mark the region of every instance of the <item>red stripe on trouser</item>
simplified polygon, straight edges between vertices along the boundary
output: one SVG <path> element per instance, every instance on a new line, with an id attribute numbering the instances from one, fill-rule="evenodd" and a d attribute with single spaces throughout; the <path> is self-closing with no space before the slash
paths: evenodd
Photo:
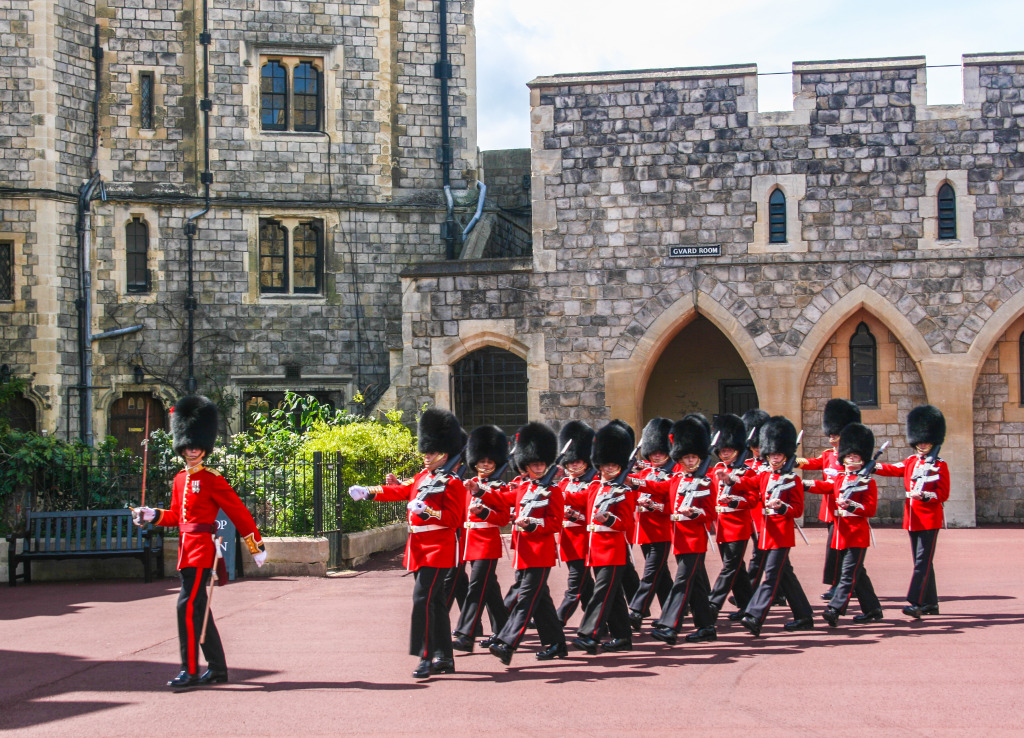
<path id="1" fill-rule="evenodd" d="M 535 607 L 537 598 L 545 585 L 547 577 L 551 569 L 544 568 L 541 582 L 536 588 L 528 610 L 523 620 L 524 624 L 514 640 L 510 647 L 514 649 L 518 647 L 518 645 L 525 633 Z"/>
<path id="2" fill-rule="evenodd" d="M 470 632 L 467 634 L 469 638 L 473 638 L 475 634 L 482 617 L 487 590 L 487 586 L 492 572 L 492 567 L 488 564 L 483 584 L 480 593 L 480 597 L 477 605 L 476 616 L 473 623 L 470 624 Z"/>
<path id="3" fill-rule="evenodd" d="M 203 569 L 197 569 L 197 575 L 194 581 L 193 589 L 190 593 L 186 609 L 186 627 L 188 635 L 188 672 L 191 674 L 196 674 L 198 670 L 198 658 L 196 640 L 194 617 L 194 602 L 198 592 L 203 587 Z"/>
<path id="4" fill-rule="evenodd" d="M 934 553 L 934 549 L 937 542 L 937 531 L 932 538 L 931 550 L 929 553 L 926 569 L 923 578 L 922 576 L 921 588 L 918 597 L 917 605 L 922 605 L 928 579 L 930 575 L 931 571 Z"/>
<path id="5" fill-rule="evenodd" d="M 424 646 L 424 652 L 422 656 L 423 660 L 431 657 L 429 651 L 431 646 L 430 635 L 430 611 L 433 598 L 433 591 L 436 584 L 440 569 L 435 569 L 434 577 L 429 589 L 425 613 Z"/>
<path id="6" fill-rule="evenodd" d="M 683 602 L 684 603 L 688 602 L 690 596 L 690 592 L 697 575 L 696 565 L 689 571 L 688 580 Z M 685 603 L 679 609 L 679 613 L 672 628 L 677 631 L 685 609 Z"/>
<path id="7" fill-rule="evenodd" d="M 784 550 L 785 552 L 784 556 L 778 568 L 775 585 L 772 590 L 772 595 L 766 608 L 764 613 L 760 619 L 758 624 L 762 624 L 767 614 L 775 600 L 778 588 L 781 583 L 781 580 L 784 574 L 784 569 L 788 556 L 789 548 L 786 549 L 775 549 L 778 550 Z M 766 549 L 765 560 L 765 570 L 767 566 L 767 551 Z"/>

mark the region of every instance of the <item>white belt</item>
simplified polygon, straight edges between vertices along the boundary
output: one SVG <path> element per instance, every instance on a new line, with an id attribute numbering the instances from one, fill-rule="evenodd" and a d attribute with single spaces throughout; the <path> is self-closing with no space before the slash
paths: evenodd
<path id="1" fill-rule="evenodd" d="M 409 528 L 412 533 L 419 533 L 437 530 L 444 530 L 448 527 L 441 525 L 410 525 Z"/>
<path id="2" fill-rule="evenodd" d="M 621 532 L 607 526 L 595 524 L 587 525 L 587 530 L 591 532 Z"/>
<path id="3" fill-rule="evenodd" d="M 482 522 L 468 521 L 464 523 L 464 527 L 467 529 L 496 528 L 501 527 L 494 523 L 486 522 Z"/>
<path id="4" fill-rule="evenodd" d="M 563 528 L 578 527 L 583 527 L 583 524 L 578 522 L 563 520 Z"/>
<path id="5" fill-rule="evenodd" d="M 852 511 L 848 511 L 844 509 L 836 509 L 835 515 L 839 517 L 866 517 L 862 515 Z"/>
<path id="6" fill-rule="evenodd" d="M 741 512 L 740 510 L 726 506 L 716 506 L 716 512 L 720 514 Z"/>

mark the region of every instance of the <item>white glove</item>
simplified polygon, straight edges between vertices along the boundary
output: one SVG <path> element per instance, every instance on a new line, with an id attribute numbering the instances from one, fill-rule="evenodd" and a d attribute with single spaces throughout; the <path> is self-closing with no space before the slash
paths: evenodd
<path id="1" fill-rule="evenodd" d="M 255 563 L 258 568 L 262 566 L 265 562 L 267 557 L 267 553 L 265 550 L 253 555 L 253 559 Z"/>
<path id="2" fill-rule="evenodd" d="M 136 525 L 141 527 L 141 524 L 155 520 L 157 513 L 155 509 L 143 506 L 144 507 L 133 508 L 132 511 L 133 521 Z"/>
<path id="3" fill-rule="evenodd" d="M 417 514 L 422 512 L 427 509 L 426 503 L 421 500 L 415 499 L 408 502 L 407 508 L 411 513 Z"/>
<path id="4" fill-rule="evenodd" d="M 349 488 L 348 492 L 352 499 L 356 501 L 366 500 L 370 495 L 369 489 L 365 487 L 357 485 L 354 485 Z"/>

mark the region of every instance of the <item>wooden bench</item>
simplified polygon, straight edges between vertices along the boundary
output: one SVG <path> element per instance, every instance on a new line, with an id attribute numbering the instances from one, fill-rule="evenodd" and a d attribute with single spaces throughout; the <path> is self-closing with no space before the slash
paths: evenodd
<path id="1" fill-rule="evenodd" d="M 163 535 L 151 527 L 139 528 L 133 524 L 130 509 L 105 510 L 50 512 L 28 512 L 26 532 L 6 536 L 9 546 L 9 586 L 14 587 L 18 579 L 31 583 L 31 562 L 38 560 L 131 557 L 139 559 L 143 564 L 146 583 L 152 581 L 153 563 L 155 557 L 159 576 L 164 577 L 163 546 Z M 24 540 L 21 551 L 17 551 L 19 538 Z M 23 574 L 16 574 L 19 562 L 23 568 Z"/>

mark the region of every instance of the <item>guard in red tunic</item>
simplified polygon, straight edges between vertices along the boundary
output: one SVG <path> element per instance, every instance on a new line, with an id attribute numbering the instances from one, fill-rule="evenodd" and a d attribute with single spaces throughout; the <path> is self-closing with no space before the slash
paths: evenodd
<path id="1" fill-rule="evenodd" d="M 373 487 L 351 486 L 348 493 L 354 500 L 407 501 L 410 532 L 405 551 L 404 564 L 409 571 L 414 572 L 413 607 L 411 622 L 410 653 L 421 659 L 412 676 L 419 679 L 455 671 L 449 614 L 444 589 L 445 574 L 457 564 L 458 554 L 456 531 L 464 522 L 466 513 L 466 489 L 453 472 L 462 450 L 463 434 L 457 418 L 448 411 L 431 408 L 422 413 L 418 426 L 418 450 L 423 455 L 424 469 L 416 474 L 411 484 L 395 484 Z"/>
<path id="2" fill-rule="evenodd" d="M 804 500 L 802 480 L 790 471 L 795 464 L 797 433 L 792 423 L 785 417 L 773 416 L 761 427 L 759 448 L 767 459 L 770 469 L 742 477 L 720 470 L 716 473 L 720 484 L 728 480 L 732 482 L 734 491 L 758 490 L 763 516 L 763 524 L 758 543 L 760 549 L 766 550 L 764 575 L 740 621 L 754 636 L 759 635 L 765 618 L 781 587 L 795 618 L 784 626 L 787 631 L 811 630 L 814 626 L 812 610 L 789 561 L 789 552 L 794 544 L 794 520 L 803 514 Z"/>
<path id="3" fill-rule="evenodd" d="M 217 514 L 222 509 L 234 524 L 258 566 L 262 566 L 266 558 L 265 548 L 252 516 L 228 482 L 217 471 L 203 467 L 203 459 L 213 453 L 218 427 L 218 410 L 210 400 L 202 396 L 192 395 L 182 398 L 170 412 L 174 452 L 184 457 L 186 468 L 174 477 L 170 508 L 166 509 L 143 507 L 132 510 L 136 524 L 152 521 L 155 525 L 179 528 L 178 568 L 182 583 L 177 609 L 182 671 L 167 684 L 175 689 L 227 682 L 228 675 L 224 651 L 212 613 L 208 611 L 208 587 L 217 559 L 216 550 Z M 208 668 L 201 676 L 198 672 L 198 652 L 201 644 Z M 199 644 L 205 621 L 205 640 Z"/>
<path id="4" fill-rule="evenodd" d="M 514 567 L 519 573 L 515 602 L 506 625 L 488 648 L 503 664 L 508 665 L 533 619 L 544 648 L 535 655 L 538 660 L 564 658 L 567 654 L 564 632 L 551 598 L 547 582 L 551 568 L 556 564 L 557 550 L 556 535 L 562 526 L 564 501 L 560 490 L 553 482 L 557 439 L 554 431 L 542 423 L 532 422 L 519 429 L 516 435 L 514 464 L 525 473 L 522 481 L 503 490 L 486 491 L 480 499 L 490 508 L 515 505 Z"/>
<path id="5" fill-rule="evenodd" d="M 495 509 L 489 508 L 480 498 L 469 496 L 467 514 L 462 540 L 464 562 L 471 563 L 465 600 L 453 636 L 453 649 L 472 653 L 484 606 L 488 611 L 493 635 L 501 631 L 508 619 L 496 573 L 497 563 L 504 553 L 500 529 L 510 521 L 509 507 L 501 504 Z M 469 437 L 466 453 L 468 466 L 478 475 L 465 483 L 470 496 L 479 488 L 492 489 L 504 487 L 500 479 L 501 475 L 507 467 L 508 445 L 506 434 L 497 426 L 487 425 L 475 428 Z"/>
<path id="6" fill-rule="evenodd" d="M 677 566 L 675 578 L 667 600 L 651 634 L 653 638 L 670 645 L 675 645 L 683 616 L 689 605 L 697 630 L 686 637 L 688 642 L 713 641 L 718 636 L 709 602 L 710 585 L 705 566 L 709 525 L 714 522 L 717 490 L 714 478 L 707 475 L 710 462 L 710 426 L 702 416 L 689 415 L 674 424 L 670 432 L 671 456 L 678 464 L 672 480 L 668 497 L 663 499 L 650 495 L 657 502 L 666 504 L 672 523 L 672 544 Z"/>
<path id="7" fill-rule="evenodd" d="M 841 431 L 837 445 L 837 458 L 845 470 L 831 479 L 813 482 L 818 491 L 833 498 L 834 522 L 830 545 L 839 554 L 840 574 L 833 595 L 822 616 L 831 627 L 836 627 L 839 617 L 845 614 L 851 594 L 856 594 L 862 613 L 852 618 L 858 623 L 882 620 L 882 609 L 864 565 L 865 554 L 871 543 L 870 519 L 877 511 L 877 487 L 870 475 L 871 470 L 863 471 L 865 464 L 870 463 L 874 448 L 874 435 L 870 429 L 855 421 L 846 425 Z"/>
<path id="8" fill-rule="evenodd" d="M 824 450 L 820 457 L 811 459 L 797 458 L 797 467 L 803 470 L 822 471 L 824 482 L 830 482 L 845 469 L 839 460 L 836 451 L 842 429 L 847 425 L 861 420 L 860 408 L 850 400 L 835 398 L 828 401 L 824 407 L 822 429 L 827 436 L 831 447 Z M 824 494 L 820 506 L 818 518 L 827 524 L 826 553 L 822 581 L 830 587 L 821 597 L 824 601 L 831 600 L 840 575 L 842 555 L 832 545 L 834 538 L 835 500 L 831 494 Z M 806 491 L 817 492 L 818 486 L 808 486 Z"/>
<path id="9" fill-rule="evenodd" d="M 766 411 L 756 408 L 746 411 L 742 417 L 744 423 L 745 431 L 751 453 L 745 465 L 754 473 L 758 473 L 767 467 L 760 451 L 760 429 L 770 416 Z M 764 517 L 759 502 L 749 511 L 752 525 L 752 536 L 753 548 L 747 570 L 748 578 L 754 591 L 758 587 L 763 575 L 766 552 L 757 545 L 763 528 Z M 730 620 L 739 620 L 744 613 L 740 610 L 728 616 Z"/>
<path id="10" fill-rule="evenodd" d="M 663 502 L 654 502 L 652 493 L 662 500 L 667 499 L 672 477 L 676 464 L 669 456 L 670 444 L 668 437 L 673 422 L 669 419 L 658 417 L 648 422 L 641 434 L 640 455 L 636 470 L 626 480 L 637 492 L 636 522 L 631 539 L 632 544 L 639 544 L 645 560 L 644 570 L 636 592 L 629 602 L 629 619 L 633 630 L 640 631 L 644 617 L 650 616 L 650 608 L 656 595 L 663 610 L 673 583 L 668 564 L 671 548 L 671 535 L 672 527 L 669 510 Z"/>
<path id="11" fill-rule="evenodd" d="M 594 434 L 594 430 L 581 421 L 572 420 L 566 423 L 559 432 L 558 447 L 562 448 L 571 441 L 561 463 L 565 473 L 559 483 L 559 488 L 565 499 L 563 526 L 559 538 L 559 554 L 568 571 L 567 586 L 561 603 L 557 610 L 559 619 L 564 626 L 580 605 L 586 609 L 594 588 L 594 582 L 586 562 L 588 534 L 586 528 L 586 514 L 584 506 L 572 505 L 568 496 L 587 487 L 594 478 L 596 473 L 591 464 L 591 456 Z"/>
<path id="12" fill-rule="evenodd" d="M 751 599 L 753 591 L 744 563 L 745 549 L 753 531 L 751 511 L 757 504 L 756 492 L 752 490 L 742 493 L 736 492 L 727 481 L 719 487 L 716 501 L 717 525 L 716 540 L 722 561 L 722 567 L 710 594 L 709 600 L 713 615 L 717 617 L 729 593 L 733 593 L 738 607 L 743 610 Z M 717 454 L 720 460 L 713 471 L 716 475 L 718 469 L 733 470 L 740 477 L 754 472 L 746 463 L 746 429 L 741 418 L 733 414 L 723 414 L 716 417 L 714 429 L 718 434 Z"/>
<path id="13" fill-rule="evenodd" d="M 629 560 L 630 534 L 634 527 L 635 493 L 624 485 L 624 473 L 629 465 L 633 439 L 619 423 L 612 422 L 601 428 L 594 437 L 592 461 L 601 476 L 584 489 L 568 493 L 566 503 L 585 509 L 588 535 L 587 566 L 593 570 L 594 590 L 573 643 L 574 647 L 594 655 L 601 648 L 607 651 L 628 651 L 632 649 L 631 630 L 626 602 L 622 589 L 622 578 Z M 612 638 L 601 644 L 599 637 L 606 627 Z"/>
<path id="14" fill-rule="evenodd" d="M 903 613 L 918 620 L 923 615 L 938 615 L 939 610 L 933 563 L 938 531 L 945 525 L 943 505 L 950 493 L 950 478 L 947 463 L 937 456 L 946 434 L 946 424 L 942 412 L 931 404 L 914 408 L 908 415 L 906 425 L 908 443 L 916 453 L 898 464 L 880 464 L 875 472 L 882 476 L 903 476 L 906 493 L 904 508 L 903 526 L 909 533 L 914 561 L 914 570 L 907 596 L 909 605 L 903 609 Z"/>

